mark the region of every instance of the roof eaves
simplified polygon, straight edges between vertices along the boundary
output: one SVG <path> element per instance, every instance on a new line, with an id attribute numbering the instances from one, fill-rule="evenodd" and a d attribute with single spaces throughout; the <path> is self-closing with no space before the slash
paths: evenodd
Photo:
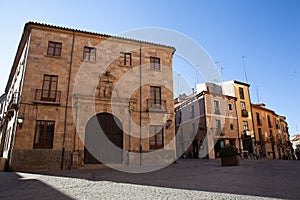
<path id="1" fill-rule="evenodd" d="M 115 36 L 107 34 L 92 32 L 93 31 L 88 31 L 77 29 L 60 26 L 47 24 L 45 23 L 33 22 L 31 21 L 25 24 L 28 25 L 33 25 L 46 27 L 58 29 L 69 31 L 75 31 L 75 32 L 87 34 L 101 36 L 106 37 L 110 37 L 118 39 L 130 41 L 134 42 L 141 43 L 158 46 L 162 47 L 167 48 L 173 49 L 173 54 L 176 50 L 176 48 L 174 47 L 162 44 L 160 44 L 152 42 L 145 41 L 129 38 L 119 36 Z"/>

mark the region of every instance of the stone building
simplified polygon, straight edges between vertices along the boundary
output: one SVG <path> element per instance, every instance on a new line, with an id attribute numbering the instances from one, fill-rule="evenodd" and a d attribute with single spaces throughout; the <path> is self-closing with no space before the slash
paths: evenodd
<path id="1" fill-rule="evenodd" d="M 255 153 L 258 155 L 263 155 L 268 159 L 292 159 L 293 152 L 290 146 L 290 143 L 288 129 L 288 125 L 284 116 L 277 115 L 274 111 L 269 109 L 265 107 L 265 104 L 261 103 L 259 104 L 252 104 L 253 122 L 254 126 L 255 138 Z"/>
<path id="2" fill-rule="evenodd" d="M 172 162 L 175 157 L 175 143 L 173 139 L 175 135 L 172 69 L 172 58 L 175 51 L 173 47 L 135 40 L 43 24 L 30 22 L 25 25 L 5 91 L 4 115 L 1 121 L 1 155 L 6 161 L 6 169 L 13 170 L 68 169 L 98 163 L 139 164 L 150 164 L 154 162 Z M 164 153 L 158 154 L 150 154 L 159 149 Z"/>
<path id="3" fill-rule="evenodd" d="M 212 159 L 219 157 L 219 150 L 224 146 L 229 144 L 240 148 L 238 125 L 236 103 L 236 98 L 228 95 L 223 95 L 221 91 L 222 90 L 221 86 L 210 83 L 204 83 L 199 86 L 197 90 L 202 92 L 194 94 L 181 101 L 175 103 L 175 119 L 176 127 L 177 149 L 177 153 L 181 153 L 187 156 L 196 158 L 201 157 Z"/>

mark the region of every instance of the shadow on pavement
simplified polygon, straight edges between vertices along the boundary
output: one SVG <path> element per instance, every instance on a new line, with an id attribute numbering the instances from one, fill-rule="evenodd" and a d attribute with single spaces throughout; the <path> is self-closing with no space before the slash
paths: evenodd
<path id="1" fill-rule="evenodd" d="M 298 199 L 300 194 L 300 188 L 299 184 L 300 176 L 298 172 L 300 165 L 300 161 L 268 160 L 241 160 L 241 165 L 237 167 L 222 167 L 219 160 L 183 159 L 185 160 L 179 160 L 175 163 L 163 169 L 149 173 L 137 174 L 127 173 L 108 168 L 96 169 L 86 169 L 59 171 L 52 171 L 44 172 L 41 174 L 53 176 L 68 177 L 90 180 L 93 181 L 110 181 L 114 182 L 164 187 L 171 188 L 194 190 L 212 192 L 216 192 L 247 195 L 254 196 L 279 198 Z"/>
<path id="2" fill-rule="evenodd" d="M 0 172 L 0 199 L 63 199 L 67 200 L 71 199 L 71 198 L 56 190 L 50 186 L 42 182 L 35 179 L 25 179 L 17 174 L 12 172 Z"/>

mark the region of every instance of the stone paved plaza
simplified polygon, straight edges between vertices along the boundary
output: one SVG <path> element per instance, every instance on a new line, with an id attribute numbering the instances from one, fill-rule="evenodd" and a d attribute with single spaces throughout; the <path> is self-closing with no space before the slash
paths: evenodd
<path id="1" fill-rule="evenodd" d="M 59 171 L 50 171 L 37 173 L 5 172 L 0 172 L 0 199 L 260 199 L 270 199 L 274 198 L 287 199 L 300 199 L 300 175 L 299 171 L 300 161 L 280 160 L 241 160 L 241 165 L 238 167 L 220 167 L 220 160 L 195 160 L 185 159 L 178 162 L 158 171 L 141 174 L 131 174 L 117 171 L 109 168 L 93 169 L 86 169 Z"/>

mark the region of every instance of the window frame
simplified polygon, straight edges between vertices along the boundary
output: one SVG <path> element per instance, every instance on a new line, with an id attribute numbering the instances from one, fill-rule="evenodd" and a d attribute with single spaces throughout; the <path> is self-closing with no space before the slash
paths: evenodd
<path id="1" fill-rule="evenodd" d="M 215 114 L 221 114 L 220 111 L 220 102 L 218 100 L 214 100 L 214 106 Z"/>
<path id="2" fill-rule="evenodd" d="M 60 57 L 62 52 L 62 43 L 60 42 L 49 41 L 48 43 L 47 54 L 49 56 Z M 52 46 L 53 45 L 55 46 Z"/>
<path id="3" fill-rule="evenodd" d="M 239 88 L 239 93 L 240 99 L 245 99 L 244 90 L 244 88 L 240 87 Z"/>
<path id="4" fill-rule="evenodd" d="M 228 105 L 228 110 L 232 111 L 233 109 L 232 108 L 232 104 L 230 102 Z"/>
<path id="5" fill-rule="evenodd" d="M 150 98 L 153 103 L 153 105 L 158 105 L 156 104 L 160 105 L 162 104 L 161 93 L 161 87 L 155 86 L 150 86 Z M 157 92 L 159 93 L 158 98 L 157 96 Z"/>
<path id="6" fill-rule="evenodd" d="M 259 140 L 262 141 L 263 139 L 262 130 L 263 129 L 259 128 L 258 129 Z"/>
<path id="7" fill-rule="evenodd" d="M 161 70 L 160 63 L 160 58 L 158 57 L 152 57 L 151 55 L 150 60 L 150 69 L 152 70 L 156 70 L 160 71 Z"/>
<path id="8" fill-rule="evenodd" d="M 256 114 L 256 119 L 257 125 L 261 125 L 261 122 L 260 115 L 257 111 Z"/>
<path id="9" fill-rule="evenodd" d="M 193 105 L 191 105 L 191 118 L 192 120 L 195 116 L 195 106 Z"/>
<path id="10" fill-rule="evenodd" d="M 216 124 L 216 130 L 221 131 L 221 120 L 219 119 L 217 119 L 215 120 Z"/>
<path id="11" fill-rule="evenodd" d="M 96 62 L 97 49 L 94 47 L 84 46 L 83 55 L 83 61 L 86 62 Z M 94 59 L 91 58 L 95 57 L 94 58 Z"/>
<path id="12" fill-rule="evenodd" d="M 36 120 L 35 134 L 34 137 L 33 145 L 33 149 L 53 149 L 53 145 L 55 128 L 55 121 L 49 120 Z M 48 128 L 52 128 L 50 134 L 50 138 L 49 138 L 48 131 L 49 131 Z M 52 140 L 51 141 L 49 144 L 47 141 L 48 139 Z M 38 134 L 38 130 L 40 130 L 39 136 L 36 134 Z M 42 141 L 40 141 L 40 138 L 42 134 Z M 39 137 L 37 140 L 37 136 Z M 37 128 L 41 127 L 40 128 L 40 129 Z M 51 126 L 53 127 L 48 127 Z M 38 139 L 38 143 L 37 141 Z"/>
<path id="13" fill-rule="evenodd" d="M 150 125 L 149 128 L 149 150 L 153 150 L 162 149 L 164 146 L 164 127 L 160 125 Z M 161 137 L 161 144 L 159 144 L 159 138 L 157 137 Z M 154 145 L 153 146 L 152 141 L 154 141 Z"/>
<path id="14" fill-rule="evenodd" d="M 246 107 L 246 103 L 243 101 L 240 102 L 241 108 L 241 110 L 247 110 Z"/>
<path id="15" fill-rule="evenodd" d="M 124 54 L 124 64 L 123 62 L 124 66 L 132 66 L 132 54 L 127 52 L 125 53 Z M 128 55 L 129 56 L 128 60 L 129 58 L 129 63 L 127 63 L 127 59 Z"/>
<path id="16" fill-rule="evenodd" d="M 249 126 L 248 121 L 243 121 L 243 131 L 248 131 L 249 130 Z"/>
<path id="17" fill-rule="evenodd" d="M 272 124 L 270 115 L 267 115 L 268 127 L 271 128 L 273 127 Z"/>
<path id="18" fill-rule="evenodd" d="M 58 79 L 58 75 L 54 75 L 44 74 L 43 81 L 42 89 L 41 94 L 41 101 L 45 101 L 56 102 L 57 95 Z M 46 82 L 48 82 L 48 80 L 46 80 L 47 77 L 50 78 L 48 88 L 45 88 Z M 50 90 L 52 89 L 54 84 L 55 84 L 55 90 Z M 52 80 L 56 78 L 56 81 Z M 44 94 L 47 94 L 47 96 L 44 96 Z M 53 96 L 54 93 L 54 98 Z"/>

